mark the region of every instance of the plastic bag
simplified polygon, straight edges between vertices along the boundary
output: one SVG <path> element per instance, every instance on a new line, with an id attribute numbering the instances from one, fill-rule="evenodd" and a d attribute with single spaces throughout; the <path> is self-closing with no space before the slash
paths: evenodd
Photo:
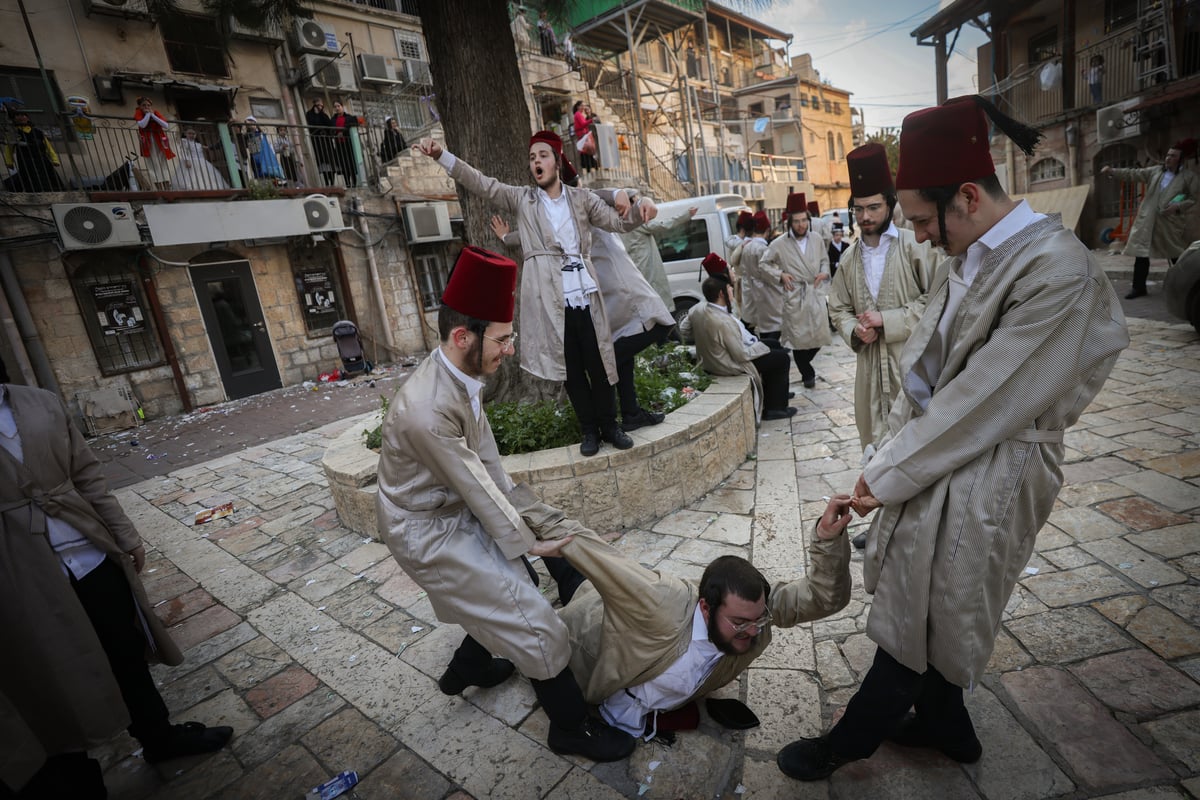
<path id="1" fill-rule="evenodd" d="M 592 155 L 596 155 L 597 149 L 594 132 L 588 131 L 579 140 L 577 144 L 577 149 L 581 154 Z"/>
<path id="2" fill-rule="evenodd" d="M 1045 64 L 1039 72 L 1039 82 L 1040 86 L 1043 91 L 1050 91 L 1061 86 L 1062 78 L 1062 66 L 1060 62 L 1056 61 L 1052 61 Z"/>

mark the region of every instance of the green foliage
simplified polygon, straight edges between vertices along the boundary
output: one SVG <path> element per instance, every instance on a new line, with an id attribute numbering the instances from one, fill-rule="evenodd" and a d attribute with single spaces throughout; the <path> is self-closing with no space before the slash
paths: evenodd
<path id="1" fill-rule="evenodd" d="M 660 345 L 646 350 L 639 354 L 635 363 L 635 383 L 639 405 L 648 410 L 667 413 L 685 404 L 688 399 L 689 389 L 699 392 L 707 388 L 713 380 L 691 361 L 690 349 L 673 345 Z"/>
<path id="2" fill-rule="evenodd" d="M 275 184 L 269 180 L 253 180 L 248 182 L 247 190 L 249 199 L 255 200 L 274 199 L 281 196 L 279 191 Z"/>
<path id="3" fill-rule="evenodd" d="M 381 407 L 381 423 L 373 428 L 363 430 L 363 434 L 366 446 L 370 449 L 376 451 L 380 451 L 382 444 L 382 419 L 386 418 L 390 405 L 389 398 L 384 395 L 380 395 Z"/>

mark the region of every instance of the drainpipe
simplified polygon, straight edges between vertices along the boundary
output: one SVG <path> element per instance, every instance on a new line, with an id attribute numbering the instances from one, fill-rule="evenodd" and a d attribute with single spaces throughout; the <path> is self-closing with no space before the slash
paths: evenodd
<path id="1" fill-rule="evenodd" d="M 0 251 L 0 283 L 12 309 L 15 322 L 39 386 L 57 394 L 61 392 L 33 319 L 20 286 L 9 251 Z"/>
<path id="2" fill-rule="evenodd" d="M 369 226 L 365 215 L 361 215 L 363 210 L 362 200 L 355 196 L 352 201 L 353 210 L 360 213 L 359 220 L 359 226 L 364 241 L 372 288 L 378 308 L 385 341 L 390 353 L 397 352 L 394 339 L 394 334 L 389 321 L 382 287 L 379 275 L 376 257 L 371 242 Z"/>
<path id="3" fill-rule="evenodd" d="M 166 359 L 172 371 L 173 380 L 185 414 L 190 412 L 194 409 L 179 363 L 178 357 L 173 345 L 159 298 L 157 294 L 157 287 L 153 275 L 153 270 L 144 251 L 138 258 L 139 269 L 144 290 L 158 333 L 158 337 Z"/>

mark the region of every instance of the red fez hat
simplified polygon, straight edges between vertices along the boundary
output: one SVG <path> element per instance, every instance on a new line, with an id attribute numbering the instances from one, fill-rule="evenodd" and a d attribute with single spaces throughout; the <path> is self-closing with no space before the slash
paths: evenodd
<path id="1" fill-rule="evenodd" d="M 809 201 L 807 204 L 807 209 L 810 217 L 820 217 L 820 212 L 819 203 L 816 201 Z"/>
<path id="2" fill-rule="evenodd" d="M 1197 140 L 1189 137 L 1176 142 L 1171 149 L 1176 149 L 1180 151 L 1181 160 L 1193 157 L 1197 154 Z"/>
<path id="3" fill-rule="evenodd" d="M 786 203 L 786 210 L 787 214 L 803 211 L 808 211 L 808 205 L 805 193 L 801 192 L 799 193 L 789 193 Z"/>
<path id="4" fill-rule="evenodd" d="M 710 252 L 702 261 L 702 266 L 707 273 L 713 276 L 724 275 L 728 273 L 728 266 L 725 260 L 715 253 Z"/>
<path id="5" fill-rule="evenodd" d="M 560 157 L 562 156 L 563 148 L 562 138 L 552 131 L 547 130 L 543 130 L 537 132 L 531 136 L 528 147 L 532 148 L 535 143 L 542 142 L 550 146 L 555 153 Z"/>
<path id="6" fill-rule="evenodd" d="M 896 189 L 909 190 L 955 185 L 993 175 L 995 168 L 990 153 L 988 116 L 971 95 L 952 99 L 941 105 L 916 111 L 903 119 L 899 149 L 899 163 L 896 181 Z"/>
<path id="7" fill-rule="evenodd" d="M 877 142 L 871 142 L 853 150 L 846 156 L 852 197 L 868 197 L 878 194 L 886 194 L 895 189 L 885 147 Z"/>
<path id="8" fill-rule="evenodd" d="M 461 251 L 451 272 L 441 302 L 452 309 L 473 318 L 490 322 L 511 322 L 513 318 L 517 275 L 517 266 L 514 261 L 496 253 L 472 246 L 467 246 Z"/>
<path id="9" fill-rule="evenodd" d="M 765 212 L 760 210 L 754 213 L 753 218 L 753 225 L 755 232 L 764 233 L 770 230 L 771 225 L 768 217 Z"/>
<path id="10" fill-rule="evenodd" d="M 742 229 L 748 229 L 752 227 L 754 223 L 754 215 L 749 211 L 744 210 L 738 213 L 736 223 L 736 227 Z"/>

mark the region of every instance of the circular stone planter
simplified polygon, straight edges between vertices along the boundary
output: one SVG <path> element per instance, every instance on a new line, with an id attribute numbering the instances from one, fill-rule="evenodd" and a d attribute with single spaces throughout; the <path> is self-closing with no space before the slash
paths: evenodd
<path id="1" fill-rule="evenodd" d="M 744 462 L 756 447 L 756 420 L 750 380 L 745 376 L 715 377 L 712 384 L 695 399 L 669 414 L 663 423 L 631 432 L 635 447 L 621 452 L 605 445 L 597 456 L 584 458 L 576 445 L 502 457 L 503 466 L 515 481 L 528 483 L 541 499 L 593 529 L 602 531 L 636 526 L 674 511 L 706 494 Z M 322 463 L 341 522 L 358 533 L 378 539 L 375 508 L 376 478 L 379 454 L 365 447 L 362 431 L 378 425 L 378 413 L 340 434 L 326 450 Z"/>

